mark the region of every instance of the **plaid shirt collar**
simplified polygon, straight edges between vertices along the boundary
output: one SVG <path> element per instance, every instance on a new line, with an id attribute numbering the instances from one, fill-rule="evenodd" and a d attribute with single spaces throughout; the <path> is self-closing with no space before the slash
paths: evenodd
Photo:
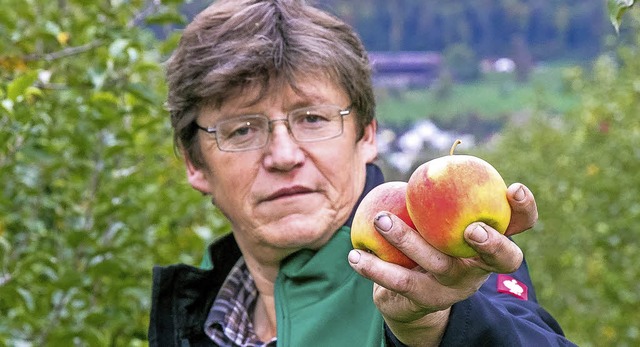
<path id="1" fill-rule="evenodd" d="M 250 312 L 255 304 L 258 294 L 254 281 L 242 257 L 241 257 L 231 270 L 221 288 L 210 310 L 205 323 L 205 333 L 220 347 L 276 347 L 276 337 L 266 343 L 261 341 L 255 333 Z"/>

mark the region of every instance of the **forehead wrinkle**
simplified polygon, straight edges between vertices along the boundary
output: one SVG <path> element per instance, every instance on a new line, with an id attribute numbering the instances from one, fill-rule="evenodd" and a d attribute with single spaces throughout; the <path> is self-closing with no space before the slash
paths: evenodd
<path id="1" fill-rule="evenodd" d="M 225 116 L 232 116 L 250 114 L 262 114 L 267 110 L 251 110 L 256 106 L 260 107 L 265 103 L 270 107 L 274 105 L 279 108 L 284 112 L 289 112 L 296 109 L 310 106 L 329 103 L 333 104 L 341 102 L 337 100 L 328 100 L 326 95 L 321 89 L 325 86 L 335 90 L 340 90 L 339 86 L 327 80 L 308 77 L 304 76 L 295 80 L 294 84 L 288 83 L 272 83 L 266 87 L 261 84 L 255 84 L 240 88 L 230 94 L 226 102 L 222 102 L 218 104 L 209 103 L 204 109 L 219 113 Z"/>

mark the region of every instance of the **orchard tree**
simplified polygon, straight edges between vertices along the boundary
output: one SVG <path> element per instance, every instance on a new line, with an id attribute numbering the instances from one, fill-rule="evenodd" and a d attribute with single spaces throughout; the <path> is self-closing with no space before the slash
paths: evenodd
<path id="1" fill-rule="evenodd" d="M 529 186 L 535 194 L 539 210 L 539 221 L 534 229 L 514 238 L 525 251 L 538 292 L 538 298 L 560 322 L 569 338 L 583 346 L 636 346 L 640 344 L 640 267 L 640 230 L 638 226 L 640 219 L 640 124 L 638 117 L 640 110 L 640 36 L 636 34 L 636 42 L 628 46 L 621 46 L 596 60 L 590 70 L 575 68 L 567 71 L 567 86 L 582 98 L 578 107 L 567 114 L 553 116 L 540 111 L 524 126 L 511 126 L 504 133 L 495 150 L 485 155 L 509 182 L 520 181 Z"/>
<path id="2" fill-rule="evenodd" d="M 637 118 L 640 111 L 640 31 L 637 11 L 633 10 L 623 22 L 630 27 L 615 49 L 597 59 L 589 70 L 574 68 L 566 71 L 566 86 L 582 98 L 579 106 L 567 114 L 553 115 L 539 109 L 527 124 L 508 127 L 493 151 L 483 154 L 504 174 L 506 181 L 522 181 L 534 191 L 539 210 L 539 221 L 534 229 L 515 238 L 525 252 L 538 292 L 538 298 L 561 323 L 568 337 L 582 346 L 636 346 L 640 344 L 640 282 L 640 270 L 637 265 L 640 261 L 639 230 L 640 214 L 640 123 Z M 634 5 L 634 0 L 609 0 L 609 11 L 612 23 L 618 31 L 623 14 Z"/>
<path id="3" fill-rule="evenodd" d="M 143 345 L 146 339 L 152 265 L 179 262 L 198 264 L 207 241 L 229 228 L 218 212 L 207 206 L 208 202 L 186 184 L 180 158 L 174 152 L 168 116 L 163 107 L 165 96 L 163 62 L 175 46 L 177 33 L 160 42 L 149 28 L 160 29 L 183 22 L 178 10 L 180 1 L 158 0 L 38 1 L 4 0 L 0 18 L 0 194 L 0 345 L 41 346 L 112 346 Z"/>

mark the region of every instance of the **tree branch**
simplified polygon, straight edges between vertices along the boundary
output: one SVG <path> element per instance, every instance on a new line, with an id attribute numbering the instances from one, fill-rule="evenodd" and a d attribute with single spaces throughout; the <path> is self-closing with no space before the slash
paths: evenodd
<path id="1" fill-rule="evenodd" d="M 84 45 L 65 48 L 65 49 L 56 52 L 41 54 L 32 54 L 24 56 L 24 61 L 35 61 L 40 60 L 51 61 L 86 52 L 100 46 L 104 43 L 102 40 L 96 40 L 91 42 Z"/>
<path id="2" fill-rule="evenodd" d="M 145 19 L 145 18 L 158 11 L 158 9 L 162 4 L 162 0 L 152 0 L 148 2 L 147 6 L 135 15 L 127 24 L 127 28 L 129 29 L 137 25 Z"/>
<path id="3" fill-rule="evenodd" d="M 37 345 L 46 345 L 46 342 L 51 332 L 54 328 L 58 326 L 63 310 L 68 304 L 73 295 L 73 287 L 65 292 L 63 296 L 55 304 L 48 316 L 47 320 L 50 324 L 45 325 L 45 328 L 43 329 L 36 335 L 34 340 L 37 342 Z"/>
<path id="4" fill-rule="evenodd" d="M 70 47 L 64 49 L 56 52 L 40 54 L 30 54 L 23 57 L 25 62 L 42 60 L 51 61 L 86 52 L 91 50 L 104 44 L 103 40 L 99 39 L 80 46 Z M 152 0 L 148 2 L 147 6 L 136 14 L 127 24 L 127 30 L 137 25 L 147 17 L 157 12 L 162 4 L 162 0 Z"/>

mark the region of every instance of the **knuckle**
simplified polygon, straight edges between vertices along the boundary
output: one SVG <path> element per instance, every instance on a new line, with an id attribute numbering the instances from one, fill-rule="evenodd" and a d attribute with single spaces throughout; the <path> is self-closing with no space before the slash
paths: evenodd
<path id="1" fill-rule="evenodd" d="M 388 303 L 396 301 L 399 296 L 399 294 L 393 291 L 380 286 L 376 286 L 378 287 L 374 287 L 373 296 L 373 300 L 375 305 L 380 308 L 385 308 L 390 305 Z"/>
<path id="2" fill-rule="evenodd" d="M 506 246 L 504 241 L 512 242 L 507 239 L 498 238 L 494 238 L 485 244 L 482 252 L 484 255 L 494 259 L 505 253 L 507 251 Z"/>
<path id="3" fill-rule="evenodd" d="M 506 265 L 503 272 L 506 273 L 512 273 L 518 270 L 518 269 L 521 265 L 524 257 L 522 251 L 518 248 L 517 247 L 517 251 L 514 256 L 510 258 L 511 261 L 507 264 Z"/>
<path id="4" fill-rule="evenodd" d="M 450 274 L 452 270 L 453 264 L 453 258 L 447 256 L 441 253 L 438 253 L 433 256 L 430 263 L 429 270 L 432 273 L 436 275 L 441 275 Z"/>
<path id="5" fill-rule="evenodd" d="M 393 240 L 392 242 L 399 248 L 404 249 L 408 249 L 412 247 L 414 243 L 414 241 L 412 237 L 412 233 L 408 232 L 399 228 L 393 233 Z"/>
<path id="6" fill-rule="evenodd" d="M 390 285 L 393 291 L 401 294 L 405 294 L 411 292 L 413 285 L 413 281 L 412 277 L 401 273 L 393 277 L 390 281 Z"/>
<path id="7" fill-rule="evenodd" d="M 504 273 L 511 273 L 517 271 L 521 264 L 523 259 L 523 251 L 514 243 L 510 241 L 507 243 L 501 243 L 491 249 L 485 256 L 497 271 L 495 272 Z"/>
<path id="8" fill-rule="evenodd" d="M 400 223 L 394 223 L 394 226 L 390 230 L 385 233 L 385 238 L 392 244 L 398 248 L 403 249 L 410 249 L 414 243 L 415 239 L 413 238 L 413 234 L 410 230 L 406 230 L 400 226 Z"/>

